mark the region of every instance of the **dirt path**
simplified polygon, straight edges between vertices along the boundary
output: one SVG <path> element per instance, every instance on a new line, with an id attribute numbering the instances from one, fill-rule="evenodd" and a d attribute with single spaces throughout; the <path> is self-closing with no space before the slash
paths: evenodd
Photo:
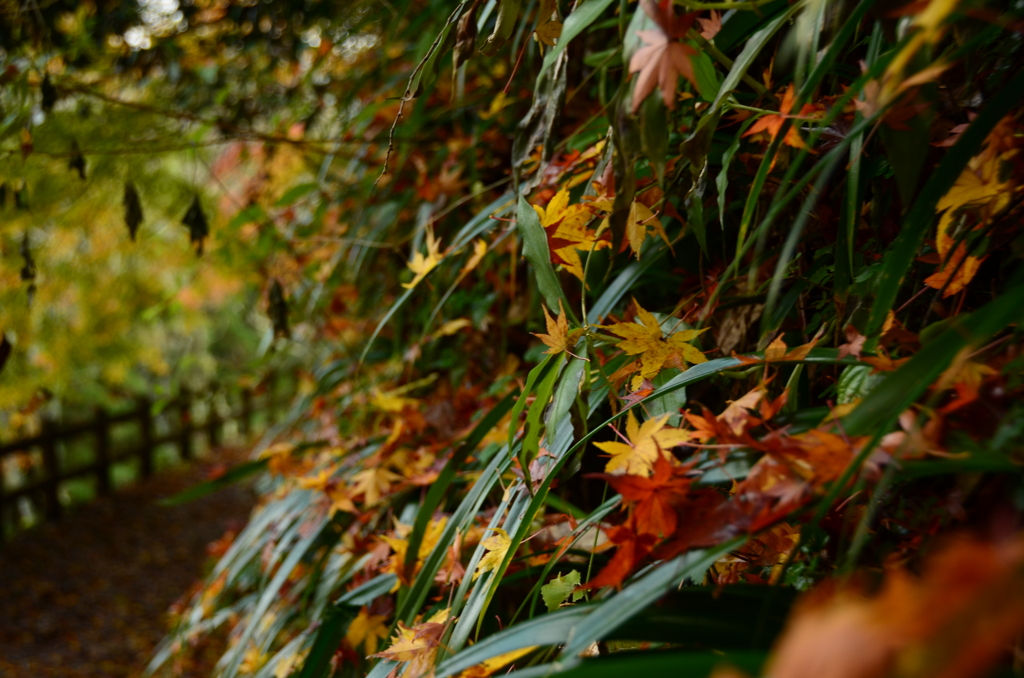
<path id="1" fill-rule="evenodd" d="M 172 507 L 159 506 L 158 500 L 174 494 L 204 479 L 211 469 L 210 462 L 200 462 L 190 467 L 171 470 L 118 492 L 116 496 L 79 507 L 59 523 L 47 525 L 18 536 L 0 552 L 0 675 L 4 678 L 119 678 L 139 675 L 166 629 L 166 608 L 187 591 L 208 565 L 207 545 L 229 529 L 242 527 L 253 505 L 254 497 L 247 487 L 233 487 L 188 504 Z M 243 455 L 229 453 L 231 464 Z"/>

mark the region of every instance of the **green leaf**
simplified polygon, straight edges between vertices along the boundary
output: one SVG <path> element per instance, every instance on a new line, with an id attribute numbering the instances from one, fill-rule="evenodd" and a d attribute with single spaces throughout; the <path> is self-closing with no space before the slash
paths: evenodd
<path id="1" fill-rule="evenodd" d="M 856 408 L 843 419 L 844 429 L 851 435 L 866 435 L 885 429 L 925 391 L 949 365 L 960 350 L 967 346 L 978 346 L 1008 325 L 1024 319 L 1024 309 L 1019 302 L 1024 296 L 1024 285 L 1017 285 L 1006 290 L 1003 294 L 973 313 L 957 315 L 944 332 L 921 348 L 908 362 L 886 376 Z"/>
<path id="2" fill-rule="evenodd" d="M 438 668 L 436 678 L 445 678 L 496 656 L 532 646 L 553 646 L 570 642 L 584 625 L 599 618 L 608 621 L 606 634 L 598 640 L 613 641 L 667 642 L 731 652 L 770 647 L 783 627 L 796 594 L 794 590 L 763 586 L 734 585 L 723 587 L 686 587 L 648 605 L 633 617 L 619 616 L 624 602 L 617 597 L 630 598 L 622 593 L 597 603 L 559 608 L 559 603 L 571 594 L 574 587 L 568 585 L 577 573 L 573 570 L 542 587 L 549 612 L 532 620 L 513 625 L 480 641 L 443 662 Z M 563 596 L 555 601 L 556 593 Z"/>
<path id="3" fill-rule="evenodd" d="M 298 540 L 288 551 L 288 555 L 277 569 L 273 577 L 259 595 L 256 603 L 250 614 L 251 619 L 258 620 L 264 616 L 278 597 L 281 589 L 301 560 L 305 557 L 307 552 L 319 539 L 322 531 L 328 521 L 321 519 L 321 523 Z M 258 624 L 248 624 L 239 636 L 239 643 L 224 656 L 226 666 L 222 675 L 231 678 L 237 675 L 250 641 L 257 630 Z M 298 535 L 299 521 L 296 521 L 295 530 Z M 278 546 L 288 543 L 283 539 Z M 339 622 L 347 625 L 348 621 Z"/>
<path id="4" fill-rule="evenodd" d="M 586 618 L 593 610 L 591 606 L 562 609 L 510 627 L 504 631 L 492 635 L 465 649 L 444 661 L 437 668 L 435 678 L 446 678 L 489 659 L 515 650 L 538 645 L 554 645 L 564 642 L 579 621 Z"/>
<path id="5" fill-rule="evenodd" d="M 421 60 L 417 65 L 410 76 L 407 85 L 405 95 L 409 98 L 417 98 L 422 92 L 423 88 L 436 78 L 437 64 L 440 58 L 454 42 L 451 30 L 457 23 L 466 4 L 465 0 L 462 1 L 451 14 L 442 30 L 436 37 Z"/>
<path id="6" fill-rule="evenodd" d="M 653 167 L 660 185 L 664 183 L 666 162 L 669 138 L 669 129 L 667 117 L 667 110 L 659 97 L 649 97 L 641 104 L 640 120 L 641 148 Z"/>
<path id="7" fill-rule="evenodd" d="M 710 103 L 716 100 L 721 84 L 711 58 L 704 52 L 698 50 L 697 54 L 693 55 L 690 59 L 697 82 L 697 88 L 701 98 Z"/>
<path id="8" fill-rule="evenodd" d="M 557 309 L 561 304 L 572 320 L 576 322 L 568 300 L 565 296 L 551 263 L 547 237 L 535 210 L 524 198 L 520 195 L 517 212 L 517 227 L 522 237 L 524 255 L 531 265 L 541 293 L 549 309 Z"/>
<path id="9" fill-rule="evenodd" d="M 642 260 L 632 262 L 622 270 L 612 282 L 607 286 L 598 299 L 588 310 L 588 323 L 597 324 L 604 317 L 611 313 L 615 306 L 639 281 L 642 275 L 660 261 L 668 250 L 662 241 L 658 240 L 650 250 L 644 252 L 645 256 Z"/>
<path id="10" fill-rule="evenodd" d="M 711 675 L 716 668 L 732 665 L 751 675 L 758 675 L 767 656 L 766 652 L 750 652 L 720 653 L 715 652 L 649 651 L 616 653 L 611 656 L 585 660 L 576 658 L 516 671 L 514 675 L 518 678 L 539 678 L 543 676 L 559 676 L 565 678 L 620 678 L 634 675 L 657 676 L 684 676 L 688 678 L 698 678 Z"/>
<path id="11" fill-rule="evenodd" d="M 601 16 L 614 0 L 584 0 L 579 6 L 566 17 L 561 33 L 554 48 L 547 52 L 536 80 L 540 81 L 542 75 L 554 64 L 570 42 L 592 24 L 595 20 Z"/>
<path id="12" fill-rule="evenodd" d="M 325 617 L 317 630 L 312 646 L 300 672 L 297 674 L 297 678 L 327 678 L 332 672 L 331 661 L 347 631 L 349 626 L 358 614 L 359 608 L 352 605 L 328 606 Z"/>
<path id="13" fill-rule="evenodd" d="M 403 294 L 395 301 L 378 323 L 366 342 L 359 359 L 359 364 L 364 361 L 372 346 L 375 340 L 381 331 L 400 308 L 405 304 L 415 291 L 417 287 L 413 287 L 405 290 Z"/>
<path id="14" fill-rule="evenodd" d="M 529 408 L 524 426 L 524 433 L 519 455 L 519 461 L 527 483 L 530 483 L 529 466 L 539 452 L 539 442 L 543 432 L 546 428 L 542 422 L 542 416 L 551 398 L 555 383 L 560 371 L 562 354 L 560 354 L 539 384 L 536 390 L 536 398 Z"/>
<path id="15" fill-rule="evenodd" d="M 549 430 L 555 430 L 562 419 L 568 413 L 580 390 L 587 361 L 576 357 L 570 357 L 568 363 L 564 369 L 553 398 L 550 409 L 546 418 L 546 425 Z"/>
<path id="16" fill-rule="evenodd" d="M 282 195 L 275 203 L 275 207 L 280 207 L 293 204 L 294 202 L 318 189 L 318 185 L 315 181 L 296 185 L 288 189 Z"/>
<path id="17" fill-rule="evenodd" d="M 720 108 L 729 94 L 735 89 L 751 65 L 762 49 L 778 30 L 790 20 L 794 14 L 800 10 L 801 5 L 794 5 L 767 24 L 748 39 L 729 72 L 724 79 L 710 108 L 704 115 L 710 114 Z"/>
<path id="18" fill-rule="evenodd" d="M 515 404 L 515 391 L 507 395 L 483 417 L 453 454 L 429 490 L 417 512 L 416 519 L 408 538 L 407 554 L 404 565 L 407 572 L 413 572 L 424 534 L 432 519 L 437 508 L 442 504 L 453 481 L 462 468 L 470 454 L 475 451 L 482 440 Z M 427 588 L 415 585 L 408 595 L 399 602 L 396 618 L 405 620 L 411 619 L 417 609 L 424 603 L 427 593 Z"/>
<path id="19" fill-rule="evenodd" d="M 580 573 L 576 570 L 571 570 L 570 572 L 553 578 L 549 583 L 541 587 L 541 595 L 548 610 L 552 612 L 558 610 L 562 602 L 566 600 L 580 584 L 581 578 Z"/>
<path id="20" fill-rule="evenodd" d="M 498 14 L 493 31 L 480 48 L 481 52 L 488 56 L 494 56 L 512 35 L 520 9 L 521 0 L 499 0 Z"/>
<path id="21" fill-rule="evenodd" d="M 611 632 L 625 624 L 631 618 L 652 604 L 668 591 L 679 586 L 688 578 L 701 579 L 709 567 L 730 551 L 737 549 L 748 539 L 745 535 L 711 548 L 691 551 L 670 561 L 661 563 L 624 586 L 621 591 L 603 600 L 600 605 L 601 611 L 588 617 L 576 626 L 571 637 L 565 644 L 559 656 L 565 658 L 576 657 L 593 643 L 610 636 Z"/>
<path id="22" fill-rule="evenodd" d="M 547 369 L 558 369 L 554 364 L 557 355 L 550 354 L 545 357 L 543 361 L 533 368 L 528 374 L 526 383 L 521 393 L 512 410 L 511 421 L 508 436 L 508 449 L 512 450 L 514 446 L 515 434 L 519 426 L 519 418 L 526 406 L 529 396 L 533 393 L 536 382 L 545 374 Z"/>
<path id="23" fill-rule="evenodd" d="M 841 374 L 837 386 L 837 404 L 847 404 L 862 399 L 867 396 L 876 385 L 884 379 L 884 375 L 879 373 L 873 374 L 873 367 L 867 364 L 851 365 L 846 367 Z"/>

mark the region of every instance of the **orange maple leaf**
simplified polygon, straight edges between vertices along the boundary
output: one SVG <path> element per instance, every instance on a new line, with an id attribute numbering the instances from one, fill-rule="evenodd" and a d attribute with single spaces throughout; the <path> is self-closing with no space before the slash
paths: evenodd
<path id="1" fill-rule="evenodd" d="M 552 318 L 546 306 L 542 306 L 546 320 L 547 334 L 533 333 L 549 348 L 543 353 L 551 355 L 556 355 L 563 352 L 574 355 L 570 349 L 574 347 L 578 338 L 582 333 L 582 329 L 569 330 L 567 318 L 561 300 L 559 300 L 559 314 L 556 320 Z"/>
<path id="2" fill-rule="evenodd" d="M 773 340 L 765 350 L 763 358 L 752 356 L 739 355 L 733 352 L 732 356 L 745 365 L 752 365 L 761 363 L 784 362 L 796 362 L 804 360 L 823 335 L 823 328 L 821 328 L 811 341 L 803 345 L 789 349 L 781 334 Z"/>
<path id="3" fill-rule="evenodd" d="M 696 49 L 677 40 L 684 37 L 697 17 L 695 13 L 676 16 L 671 0 L 662 0 L 657 4 L 652 0 L 641 0 L 642 8 L 657 25 L 658 29 L 636 32 L 645 45 L 633 54 L 629 66 L 629 73 L 640 72 L 633 91 L 632 112 L 636 113 L 644 99 L 658 87 L 661 91 L 661 96 L 667 108 L 674 111 L 677 80 L 680 75 L 686 78 L 697 88 L 697 84 L 690 57 L 698 53 Z"/>
<path id="4" fill-rule="evenodd" d="M 742 135 L 746 137 L 761 133 L 767 133 L 770 141 L 774 141 L 780 132 L 782 126 L 787 118 L 800 117 L 810 117 L 815 115 L 819 112 L 817 107 L 809 104 L 804 104 L 796 115 L 790 114 L 795 100 L 795 86 L 791 83 L 784 93 L 780 107 L 780 114 L 763 115 Z M 797 148 L 808 149 L 800 135 L 798 129 L 798 125 L 791 125 L 783 141 L 787 145 Z"/>
<path id="5" fill-rule="evenodd" d="M 970 255 L 964 242 L 955 243 L 953 232 L 955 228 L 954 209 L 948 209 L 942 216 L 939 223 L 936 244 L 943 263 L 938 271 L 925 279 L 923 283 L 935 289 L 944 289 L 942 296 L 946 298 L 961 291 L 973 279 L 985 257 L 978 257 Z M 963 176 L 974 177 L 972 173 L 966 172 L 957 183 L 961 183 Z"/>

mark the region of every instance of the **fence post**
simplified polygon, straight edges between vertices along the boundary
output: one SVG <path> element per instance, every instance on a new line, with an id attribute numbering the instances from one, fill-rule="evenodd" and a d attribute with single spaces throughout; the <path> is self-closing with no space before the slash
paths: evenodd
<path id="1" fill-rule="evenodd" d="M 206 424 L 206 428 L 208 447 L 211 452 L 220 447 L 221 439 L 221 421 L 216 409 L 216 400 L 219 389 L 218 385 L 214 384 L 209 388 L 209 402 L 207 410 Z"/>
<path id="2" fill-rule="evenodd" d="M 251 435 L 252 431 L 252 418 L 253 414 L 252 399 L 252 390 L 247 386 L 242 388 L 240 393 L 241 399 L 241 410 L 239 420 L 239 432 L 247 437 Z"/>
<path id="3" fill-rule="evenodd" d="M 141 472 L 142 477 L 147 478 L 151 476 L 153 472 L 154 462 L 153 429 L 152 404 L 149 398 L 141 397 L 137 402 L 139 417 L 140 445 L 139 449 Z"/>
<path id="4" fill-rule="evenodd" d="M 42 489 L 45 499 L 45 516 L 47 520 L 58 520 L 63 512 L 59 499 L 60 467 L 57 451 L 57 423 L 51 416 L 44 416 L 42 428 L 42 439 L 40 444 L 42 451 L 45 479 L 45 483 Z"/>
<path id="5" fill-rule="evenodd" d="M 0 544 L 5 543 L 8 529 L 8 517 L 14 510 L 13 504 L 9 512 L 7 502 L 5 499 L 5 478 L 4 471 L 3 456 L 0 454 Z M 11 530 L 13 535 L 14 529 Z"/>
<path id="6" fill-rule="evenodd" d="M 268 426 L 276 422 L 277 418 L 278 402 L 277 377 L 277 373 L 273 371 L 267 374 L 265 378 L 267 393 L 267 411 L 266 418 Z"/>
<path id="7" fill-rule="evenodd" d="M 110 435 L 108 418 L 106 410 L 101 406 L 95 409 L 95 417 L 93 427 L 95 436 L 97 467 L 97 486 L 98 494 L 102 496 L 109 495 L 112 489 L 112 471 L 110 451 Z"/>
<path id="8" fill-rule="evenodd" d="M 191 396 L 188 388 L 183 386 L 180 390 L 179 397 L 179 409 L 180 413 L 179 422 L 179 435 L 180 455 L 182 460 L 190 460 L 193 458 L 192 437 Z"/>

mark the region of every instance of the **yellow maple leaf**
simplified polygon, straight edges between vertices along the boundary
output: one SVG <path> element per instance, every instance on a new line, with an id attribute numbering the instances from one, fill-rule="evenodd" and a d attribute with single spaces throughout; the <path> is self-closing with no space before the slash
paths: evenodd
<path id="1" fill-rule="evenodd" d="M 488 120 L 492 118 L 506 107 L 514 102 L 516 98 L 508 96 L 504 91 L 500 91 L 492 100 L 487 111 L 482 111 L 478 114 L 481 119 Z"/>
<path id="2" fill-rule="evenodd" d="M 612 474 L 623 474 L 649 477 L 653 471 L 655 461 L 661 456 L 670 457 L 669 449 L 691 440 L 691 433 L 681 429 L 665 428 L 669 414 L 649 419 L 640 426 L 631 409 L 628 413 L 626 429 L 628 443 L 614 441 L 594 443 L 598 448 L 612 455 L 606 466 L 606 472 Z"/>
<path id="3" fill-rule="evenodd" d="M 496 671 L 534 650 L 538 647 L 534 645 L 510 651 L 491 658 L 475 666 L 465 670 L 458 674 L 458 678 L 486 678 L 491 675 Z"/>
<path id="4" fill-rule="evenodd" d="M 274 669 L 273 674 L 275 678 L 287 678 L 297 672 L 304 663 L 309 651 L 308 649 L 290 654 L 277 660 Z"/>
<path id="5" fill-rule="evenodd" d="M 396 574 L 400 580 L 408 582 L 421 568 L 424 561 L 433 550 L 445 529 L 448 518 L 444 517 L 429 523 L 423 535 L 418 551 L 414 573 L 405 573 L 404 566 L 408 551 L 408 542 L 407 538 L 412 526 L 396 522 L 395 528 L 392 535 L 382 535 L 381 539 L 390 546 L 393 552 L 382 571 Z M 396 590 L 399 585 L 396 581 Z"/>
<path id="6" fill-rule="evenodd" d="M 397 661 L 409 662 L 402 674 L 404 678 L 415 678 L 431 673 L 441 638 L 449 620 L 450 607 L 433 614 L 427 621 L 415 625 L 411 628 L 407 627 L 400 621 L 397 627 L 397 633 L 393 638 L 392 645 L 386 650 L 371 656 Z"/>
<path id="7" fill-rule="evenodd" d="M 947 389 L 958 383 L 966 386 L 971 392 L 976 393 L 985 377 L 997 374 L 997 370 L 987 365 L 969 360 L 974 349 L 965 346 L 957 355 L 946 370 L 940 376 L 935 385 L 935 390 L 939 391 Z"/>
<path id="8" fill-rule="evenodd" d="M 640 355 L 641 366 L 639 380 L 652 379 L 668 363 L 685 369 L 687 363 L 696 364 L 707 362 L 705 356 L 695 347 L 688 343 L 708 329 L 697 330 L 689 329 L 679 331 L 664 339 L 660 324 L 654 316 L 637 304 L 637 314 L 641 322 L 624 322 L 614 324 L 606 328 L 610 332 L 624 339 L 617 345 L 628 355 Z"/>
<path id="9" fill-rule="evenodd" d="M 560 36 L 562 29 L 562 23 L 556 19 L 551 18 L 555 16 L 556 0 L 541 0 L 537 20 L 536 37 L 539 42 L 549 46 L 554 46 L 556 39 Z"/>
<path id="10" fill-rule="evenodd" d="M 331 480 L 333 474 L 336 469 L 333 467 L 329 467 L 320 470 L 316 475 L 302 477 L 297 479 L 297 483 L 300 488 L 324 491 Z"/>
<path id="11" fill-rule="evenodd" d="M 504 529 L 498 528 L 492 528 L 496 534 L 482 541 L 481 544 L 487 551 L 486 555 L 480 560 L 476 571 L 473 576 L 474 581 L 482 574 L 489 571 L 493 571 L 499 568 L 507 553 L 511 545 L 511 540 L 508 534 Z"/>
<path id="12" fill-rule="evenodd" d="M 371 614 L 365 605 L 349 626 L 346 637 L 349 646 L 354 649 L 362 645 L 367 654 L 371 654 L 376 651 L 379 641 L 388 637 L 387 615 Z"/>
<path id="13" fill-rule="evenodd" d="M 392 484 L 401 480 L 401 476 L 381 466 L 373 466 L 356 473 L 353 477 L 353 495 L 364 494 L 364 505 L 369 506 L 374 504 L 383 496 L 389 493 Z"/>
<path id="14" fill-rule="evenodd" d="M 440 241 L 436 239 L 431 228 L 427 226 L 426 235 L 427 255 L 425 256 L 419 251 L 414 252 L 412 259 L 408 262 L 407 266 L 416 276 L 408 283 L 403 283 L 402 287 L 409 289 L 413 288 L 421 281 L 439 264 L 442 259 L 439 249 Z"/>
<path id="15" fill-rule="evenodd" d="M 626 235 L 633 252 L 639 260 L 641 247 L 649 232 L 659 235 L 666 244 L 671 248 L 671 244 L 657 216 L 648 206 L 635 200 L 631 206 L 626 225 Z"/>
<path id="16" fill-rule="evenodd" d="M 533 206 L 547 235 L 553 263 L 559 264 L 583 282 L 584 270 L 579 254 L 580 250 L 587 252 L 609 246 L 609 242 L 604 239 L 598 239 L 599 233 L 585 227 L 592 217 L 590 210 L 584 204 L 569 205 L 569 190 L 563 187 L 549 202 L 546 208 Z"/>
<path id="17" fill-rule="evenodd" d="M 401 389 L 396 389 L 392 391 L 384 392 L 377 388 L 375 388 L 371 396 L 371 401 L 374 406 L 386 412 L 395 413 L 401 413 L 405 408 L 416 404 L 417 400 L 410 398 L 405 398 L 401 396 Z"/>
<path id="18" fill-rule="evenodd" d="M 245 674 L 251 674 L 256 672 L 265 665 L 271 655 L 262 652 L 254 643 L 246 650 L 239 668 L 239 672 Z"/>
<path id="19" fill-rule="evenodd" d="M 341 484 L 337 484 L 326 489 L 326 493 L 330 502 L 330 517 L 339 511 L 354 514 L 359 512 L 347 491 Z"/>
<path id="20" fill-rule="evenodd" d="M 437 329 L 431 336 L 431 340 L 435 340 L 439 338 L 452 335 L 467 327 L 472 327 L 472 322 L 467 318 L 458 318 L 446 322 Z"/>
<path id="21" fill-rule="evenodd" d="M 567 318 L 561 300 L 559 300 L 559 314 L 556 320 L 552 318 L 546 306 L 542 306 L 546 318 L 547 334 L 533 333 L 549 348 L 543 353 L 551 355 L 556 355 L 563 352 L 573 355 L 570 350 L 575 344 L 582 332 L 581 328 L 569 331 Z"/>
<path id="22" fill-rule="evenodd" d="M 488 246 L 485 240 L 479 238 L 474 244 L 474 249 L 473 253 L 467 261 L 460 273 L 460 276 L 465 275 L 475 269 L 486 254 L 488 250 Z"/>

